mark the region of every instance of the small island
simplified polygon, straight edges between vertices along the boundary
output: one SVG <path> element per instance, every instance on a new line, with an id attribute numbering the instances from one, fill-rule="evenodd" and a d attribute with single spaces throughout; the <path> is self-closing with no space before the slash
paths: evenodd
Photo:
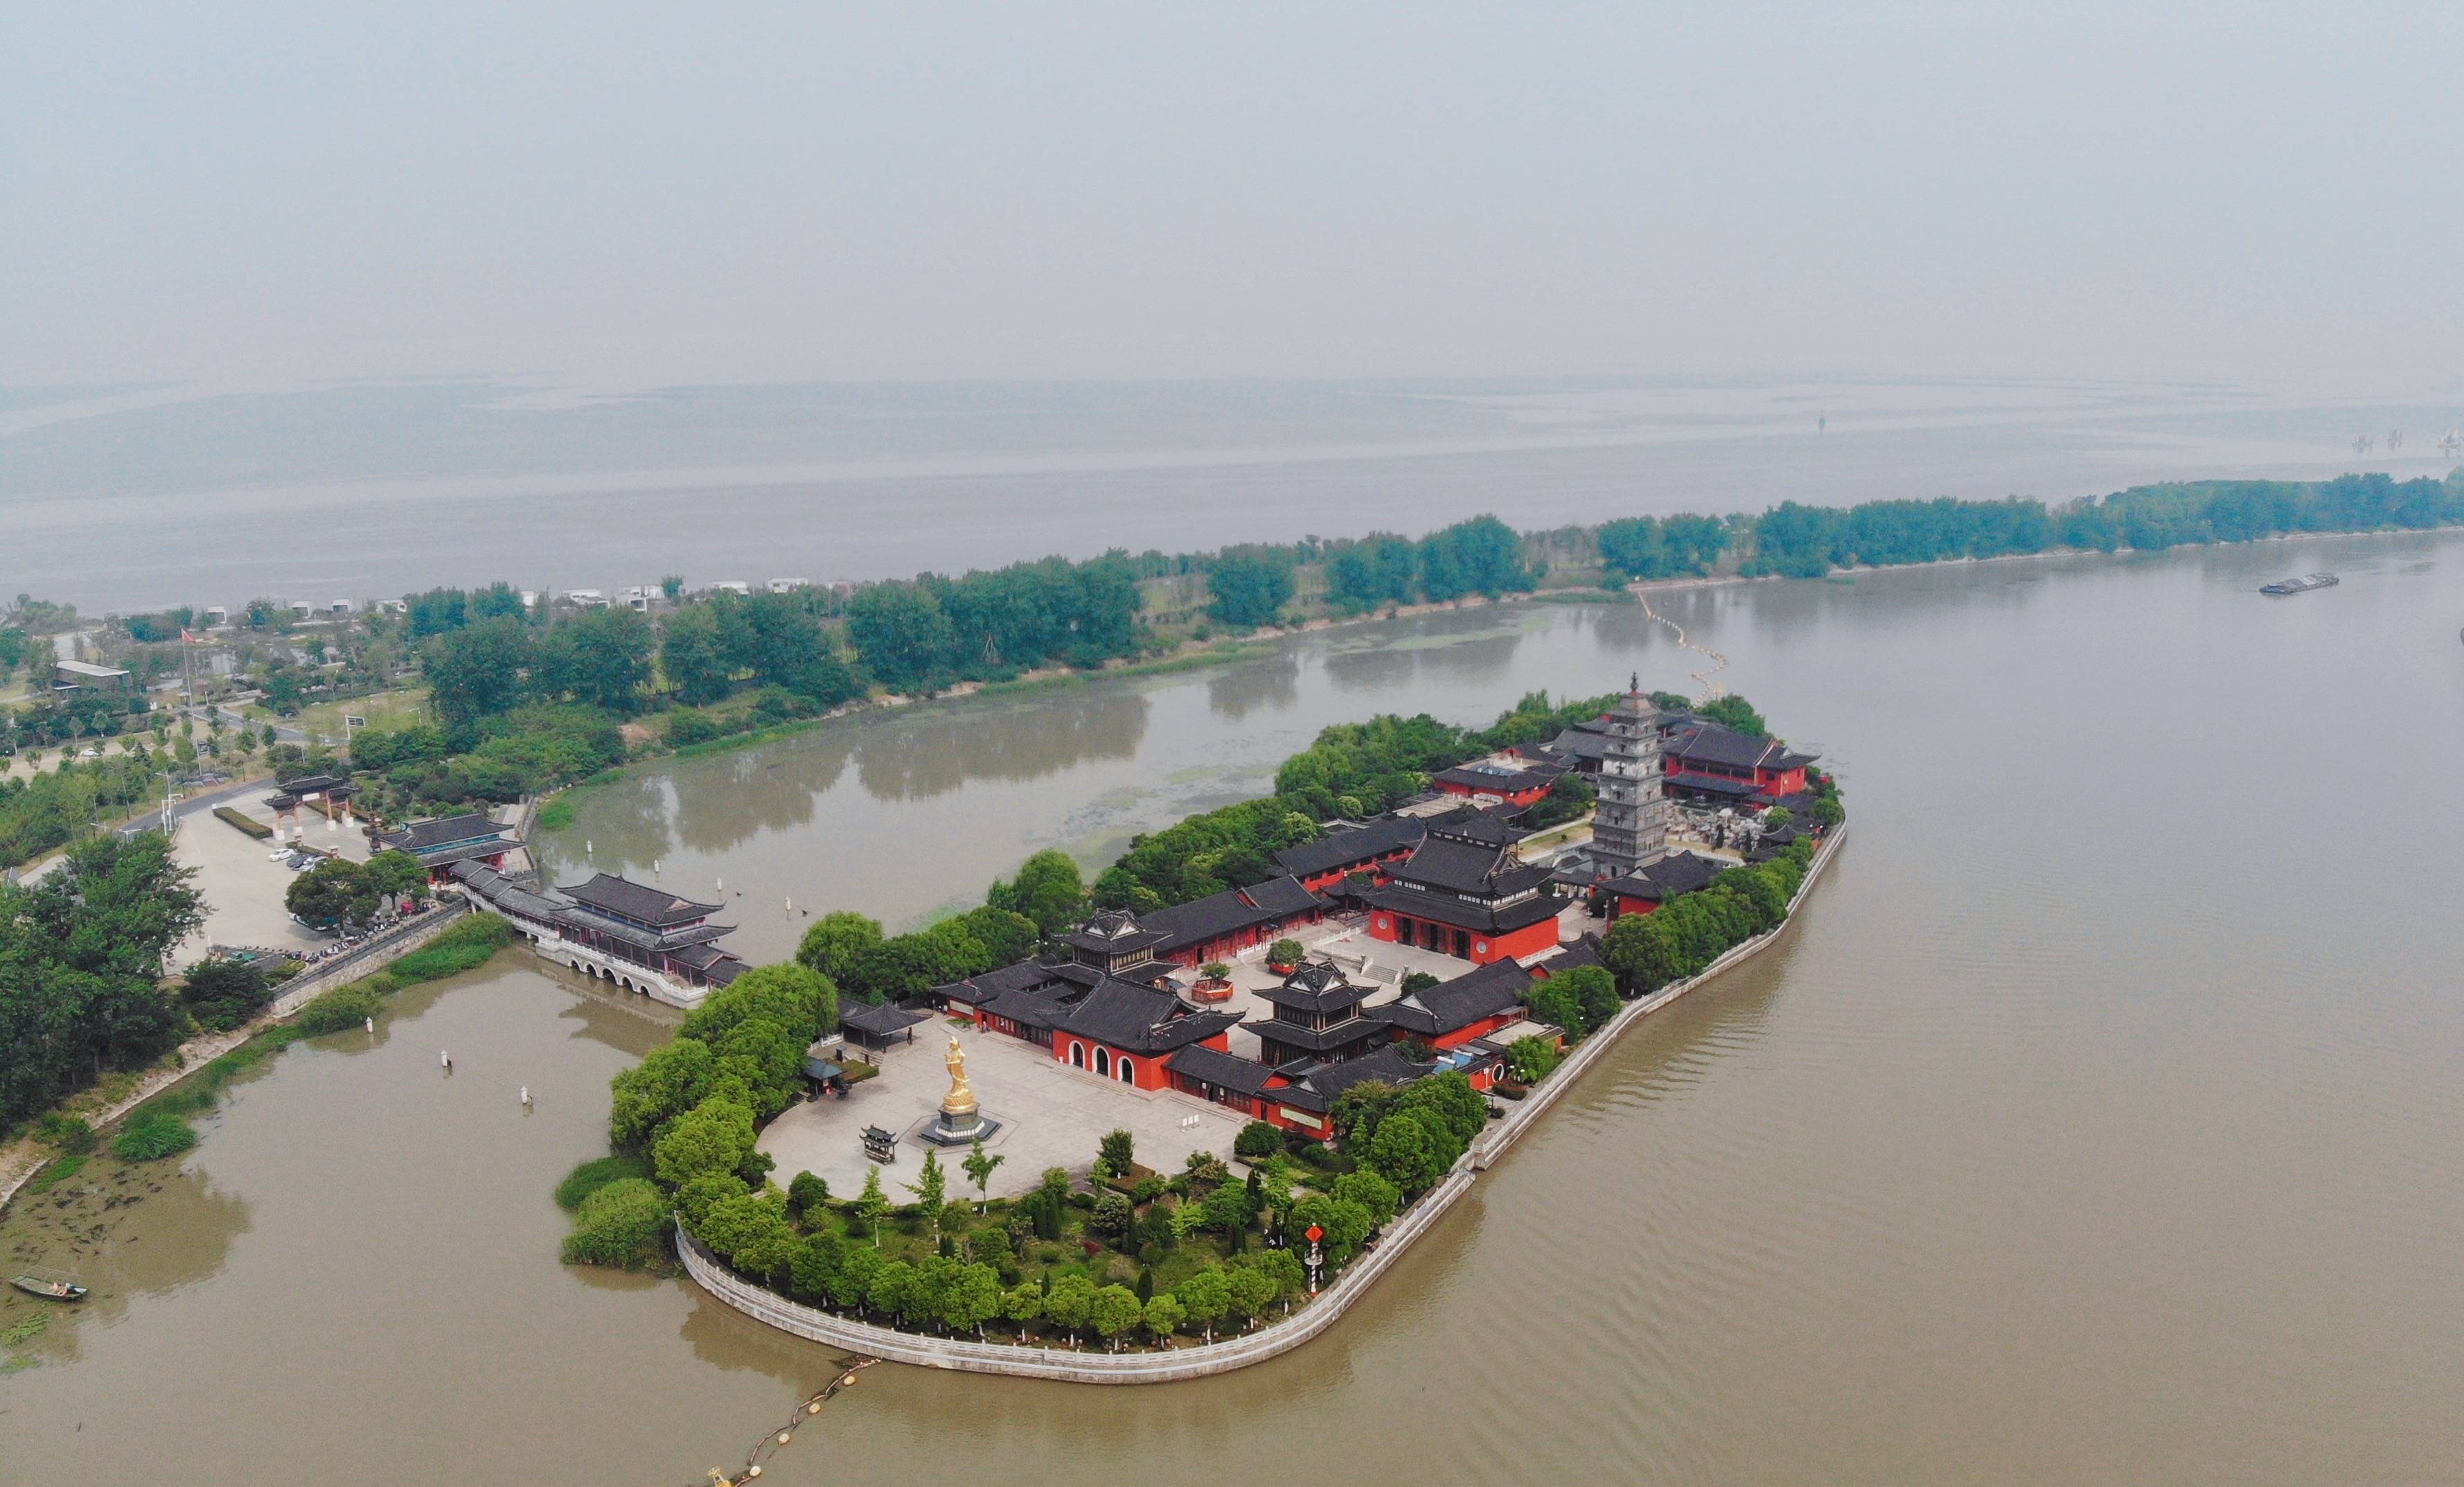
<path id="1" fill-rule="evenodd" d="M 1039 853 L 975 909 L 895 938 L 851 912 L 819 918 L 794 959 L 695 987 L 676 1037 L 613 1081 L 610 1158 L 580 1168 L 559 1195 L 576 1213 L 569 1261 L 654 1269 L 673 1251 L 696 1281 L 761 1321 L 839 1347 L 925 1365 L 1105 1383 L 1194 1377 L 1270 1357 L 1320 1331 L 1632 1022 L 1770 941 L 1836 846 L 1844 818 L 1837 782 L 1733 696 L 1692 704 L 1633 682 L 1621 693 L 1556 706 L 1536 693 L 1485 730 L 1392 716 L 1329 729 L 1277 772 L 1276 791 L 1141 837 L 1089 886 L 1066 854 Z M 627 940 L 596 936 L 602 955 L 657 957 L 655 912 Z M 596 878 L 567 902 L 656 904 Z M 561 939 L 539 934 L 539 953 L 564 960 Z"/>

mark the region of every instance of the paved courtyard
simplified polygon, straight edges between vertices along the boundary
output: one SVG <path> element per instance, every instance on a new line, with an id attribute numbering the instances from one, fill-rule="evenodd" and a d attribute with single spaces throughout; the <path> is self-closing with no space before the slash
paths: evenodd
<path id="1" fill-rule="evenodd" d="M 1228 1160 L 1245 1119 L 1177 1095 L 1147 1093 L 1062 1065 L 1047 1051 L 1015 1038 L 970 1029 L 957 1030 L 971 1084 L 983 1114 L 1003 1123 L 985 1148 L 1004 1159 L 989 1185 L 990 1196 L 1013 1196 L 1034 1187 L 1045 1167 L 1062 1166 L 1081 1175 L 1091 1165 L 1102 1136 L 1118 1127 L 1133 1132 L 1136 1161 L 1167 1174 L 1180 1169 L 1190 1153 L 1203 1148 Z M 870 1163 L 863 1154 L 860 1131 L 869 1123 L 898 1133 L 897 1161 L 883 1172 L 885 1190 L 897 1202 L 911 1201 L 899 1185 L 912 1182 L 929 1145 L 915 1134 L 933 1119 L 950 1085 L 943 1058 L 951 1027 L 937 1016 L 914 1028 L 914 1041 L 881 1054 L 882 1075 L 855 1085 L 846 1100 L 828 1097 L 794 1105 L 763 1130 L 758 1146 L 776 1160 L 772 1178 L 782 1187 L 801 1171 L 812 1171 L 838 1196 L 860 1192 Z M 957 1165 L 968 1148 L 942 1149 L 952 1199 L 975 1193 Z"/>
<path id="2" fill-rule="evenodd" d="M 331 937 L 313 934 L 292 921 L 283 899 L 295 875 L 271 857 L 275 844 L 248 835 L 204 810 L 183 815 L 174 846 L 174 856 L 182 865 L 198 869 L 196 884 L 206 902 L 206 924 L 198 939 L 183 951 L 200 951 L 209 943 L 313 951 L 333 944 Z M 341 826 L 329 832 L 322 818 L 302 812 L 306 843 L 321 850 L 338 851 L 353 860 L 364 861 L 368 854 L 365 838 L 355 826 Z M 275 818 L 262 805 L 262 796 L 274 788 L 270 781 L 262 789 L 253 789 L 230 802 L 252 818 L 272 826 Z"/>

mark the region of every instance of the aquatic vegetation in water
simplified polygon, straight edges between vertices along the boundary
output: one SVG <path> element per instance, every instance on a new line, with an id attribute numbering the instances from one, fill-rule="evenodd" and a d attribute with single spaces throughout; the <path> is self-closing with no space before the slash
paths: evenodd
<path id="1" fill-rule="evenodd" d="M 174 1156 L 194 1146 L 197 1139 L 194 1129 L 176 1115 L 162 1111 L 154 1111 L 141 1116 L 121 1130 L 113 1143 L 113 1153 L 125 1161 L 153 1161 Z"/>

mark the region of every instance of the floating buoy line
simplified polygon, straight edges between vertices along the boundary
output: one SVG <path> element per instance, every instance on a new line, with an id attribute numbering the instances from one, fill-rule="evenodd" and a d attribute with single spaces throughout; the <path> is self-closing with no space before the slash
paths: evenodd
<path id="1" fill-rule="evenodd" d="M 1717 673 L 1725 670 L 1728 664 L 1727 656 L 1688 641 L 1684 628 L 1659 614 L 1652 608 L 1645 592 L 1638 588 L 1636 595 L 1648 618 L 1671 630 L 1680 647 L 1691 651 L 1709 659 L 1713 664 L 1704 669 L 1687 673 L 1701 690 L 1705 700 L 1715 700 L 1725 695 L 1725 686 L 1710 679 Z"/>
<path id="2" fill-rule="evenodd" d="M 744 1487 L 763 1476 L 766 1464 L 792 1441 L 798 1429 L 817 1417 L 825 1404 L 842 1390 L 853 1387 L 860 1371 L 881 1361 L 871 1357 L 851 1357 L 841 1364 L 837 1373 L 824 1388 L 802 1403 L 784 1423 L 758 1438 L 748 1450 L 742 1469 L 731 1476 L 723 1467 L 708 1470 L 706 1482 L 688 1483 L 688 1487 Z"/>

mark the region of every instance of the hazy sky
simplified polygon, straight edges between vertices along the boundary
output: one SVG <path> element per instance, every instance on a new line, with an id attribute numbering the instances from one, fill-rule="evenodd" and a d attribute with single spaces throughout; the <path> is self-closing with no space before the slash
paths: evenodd
<path id="1" fill-rule="evenodd" d="M 1102 6 L 335 5 L 10 5 L 0 26 L 0 383 L 177 378 L 239 384 L 407 373 L 536 373 L 621 383 L 807 379 L 1826 370 L 2223 374 L 2357 391 L 2455 387 L 2464 284 L 2464 7 L 2087 5 Z"/>

